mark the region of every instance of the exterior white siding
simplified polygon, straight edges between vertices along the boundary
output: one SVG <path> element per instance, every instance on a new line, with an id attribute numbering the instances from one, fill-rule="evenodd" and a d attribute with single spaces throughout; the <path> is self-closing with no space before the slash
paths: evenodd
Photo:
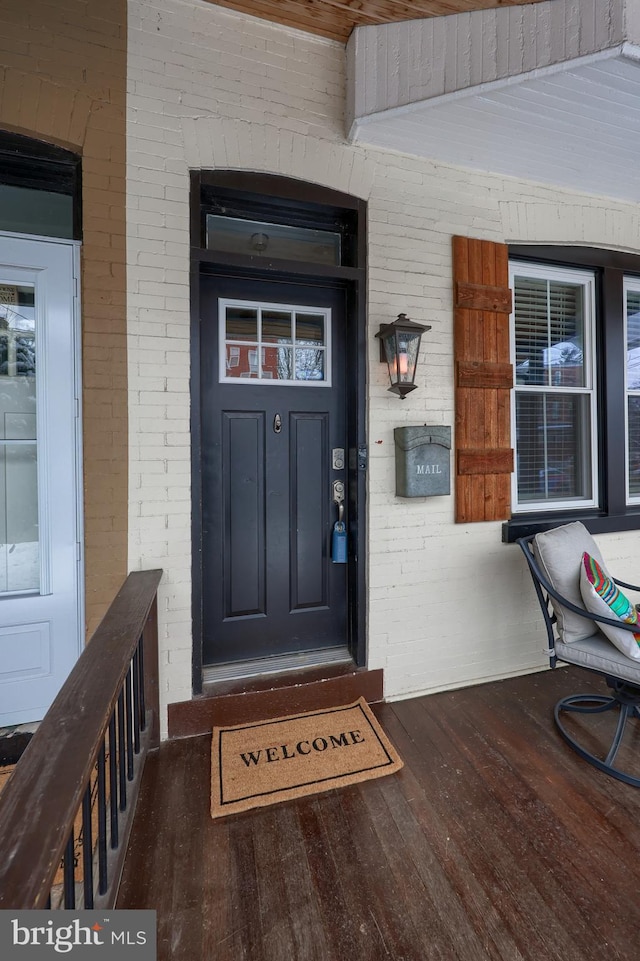
<path id="1" fill-rule="evenodd" d="M 341 45 L 192 0 L 131 0 L 129 16 L 128 267 L 130 412 L 130 568 L 162 566 L 166 572 L 160 595 L 161 688 L 164 705 L 191 697 L 189 373 L 189 169 L 218 167 L 270 172 L 312 181 L 360 196 L 369 202 L 369 340 L 368 615 L 369 667 L 384 667 L 387 698 L 439 690 L 545 667 L 540 619 L 518 547 L 502 545 L 500 523 L 454 525 L 453 496 L 406 500 L 395 498 L 393 427 L 424 424 L 453 425 L 451 238 L 456 233 L 497 241 L 583 244 L 637 250 L 640 219 L 637 207 L 347 143 L 344 124 L 345 52 Z M 400 311 L 433 327 L 423 339 L 417 389 L 403 402 L 388 393 L 374 335 L 380 323 L 392 321 Z M 640 534 L 628 533 L 598 538 L 613 571 L 634 579 Z"/>
<path id="2" fill-rule="evenodd" d="M 429 99 L 477 85 L 505 79 L 605 50 L 623 42 L 628 36 L 625 26 L 625 8 L 636 6 L 626 0 L 548 0 L 542 2 L 397 23 L 362 27 L 354 31 L 349 41 L 350 63 L 354 72 L 355 96 L 350 120 L 417 101 Z"/>

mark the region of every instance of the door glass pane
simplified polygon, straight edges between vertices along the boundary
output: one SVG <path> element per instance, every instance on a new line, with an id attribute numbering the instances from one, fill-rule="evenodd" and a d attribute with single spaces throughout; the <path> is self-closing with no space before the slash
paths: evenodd
<path id="1" fill-rule="evenodd" d="M 291 344 L 292 340 L 292 316 L 290 311 L 280 311 L 265 309 L 262 312 L 262 343 L 287 344 Z"/>
<path id="2" fill-rule="evenodd" d="M 285 348 L 279 347 L 274 349 L 272 356 L 276 363 L 273 366 L 269 365 L 269 370 L 272 371 L 272 376 L 274 380 L 285 380 L 289 381 L 293 379 L 293 352 L 291 348 Z"/>
<path id="3" fill-rule="evenodd" d="M 324 349 L 305 348 L 296 348 L 296 359 L 295 380 L 304 380 L 321 381 L 325 379 L 324 363 L 325 359 L 325 353 Z"/>
<path id="4" fill-rule="evenodd" d="M 34 288 L 30 285 L 14 285 L 0 282 L 0 593 L 39 589 L 39 565 L 36 424 L 36 342 Z"/>
<path id="5" fill-rule="evenodd" d="M 586 386 L 584 350 L 585 322 L 584 285 L 569 282 L 532 277 L 516 276 L 514 287 L 516 372 L 516 384 L 528 385 L 579 387 Z"/>
<path id="6" fill-rule="evenodd" d="M 297 344 L 302 345 L 321 346 L 325 344 L 324 321 L 325 319 L 323 315 L 304 314 L 296 313 L 296 340 Z"/>
<path id="7" fill-rule="evenodd" d="M 256 308 L 228 306 L 226 309 L 226 338 L 230 341 L 236 341 L 256 343 L 258 339 L 258 313 Z"/>
<path id="8" fill-rule="evenodd" d="M 247 348 L 239 345 L 226 345 L 226 377 L 241 377 L 244 370 L 248 371 L 248 367 Z"/>
<path id="9" fill-rule="evenodd" d="M 587 394 L 564 393 L 535 393 L 519 392 L 516 398 L 516 411 L 518 467 L 517 471 L 518 499 L 520 503 L 535 503 L 587 499 L 592 496 L 591 482 L 590 398 Z"/>

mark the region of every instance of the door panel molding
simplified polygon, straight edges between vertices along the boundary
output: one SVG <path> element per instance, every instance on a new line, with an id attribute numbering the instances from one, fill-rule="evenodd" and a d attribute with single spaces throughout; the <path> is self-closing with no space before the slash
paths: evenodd
<path id="1" fill-rule="evenodd" d="M 265 581 L 265 542 L 266 538 L 265 491 L 265 417 L 261 411 L 222 411 L 222 429 L 223 515 L 225 522 L 225 538 L 230 550 L 223 556 L 224 620 L 266 614 Z"/>
<path id="2" fill-rule="evenodd" d="M 290 611 L 320 609 L 329 607 L 329 587 L 328 566 L 330 562 L 328 542 L 321 557 L 313 551 L 312 545 L 318 541 L 328 527 L 328 507 L 330 500 L 330 490 L 323 488 L 322 478 L 330 459 L 328 414 L 324 412 L 303 412 L 293 411 L 289 413 L 290 437 L 290 463 L 292 467 L 292 478 L 290 514 L 291 548 L 291 582 Z M 314 507 L 321 504 L 321 512 L 314 512 Z"/>

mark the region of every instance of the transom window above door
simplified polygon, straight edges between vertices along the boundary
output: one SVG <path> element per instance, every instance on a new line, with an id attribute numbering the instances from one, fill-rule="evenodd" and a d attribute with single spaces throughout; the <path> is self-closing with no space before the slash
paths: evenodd
<path id="1" fill-rule="evenodd" d="M 331 309 L 222 299 L 219 303 L 220 367 L 220 382 L 240 384 L 258 380 L 263 384 L 322 386 L 331 386 L 330 334 L 331 326 Z"/>

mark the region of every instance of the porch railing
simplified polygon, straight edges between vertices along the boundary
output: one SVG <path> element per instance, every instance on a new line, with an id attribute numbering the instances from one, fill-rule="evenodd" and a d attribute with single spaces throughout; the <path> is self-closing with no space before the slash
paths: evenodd
<path id="1" fill-rule="evenodd" d="M 157 589 L 162 573 L 161 569 L 130 574 L 37 730 L 0 796 L 0 908 L 112 908 L 115 903 L 145 756 L 159 744 L 157 617 Z"/>

